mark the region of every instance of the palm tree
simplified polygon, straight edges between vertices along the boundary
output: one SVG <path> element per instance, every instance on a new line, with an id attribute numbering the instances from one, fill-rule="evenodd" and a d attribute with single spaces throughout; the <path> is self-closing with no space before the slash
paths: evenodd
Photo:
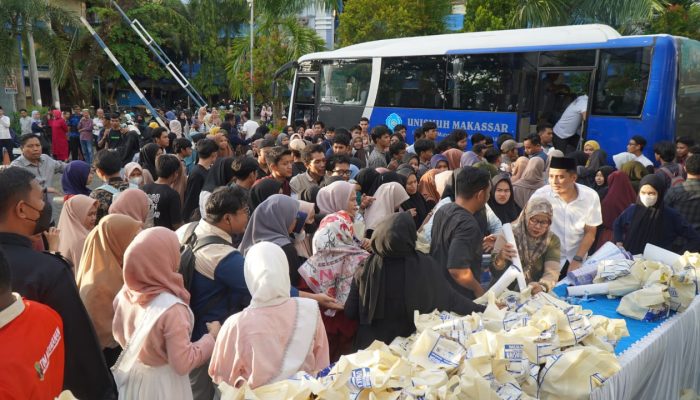
<path id="1" fill-rule="evenodd" d="M 325 42 L 314 30 L 300 25 L 295 17 L 290 16 L 280 19 L 264 18 L 253 32 L 256 44 L 253 52 L 255 69 L 253 78 L 254 88 L 250 86 L 250 33 L 234 43 L 228 55 L 226 67 L 230 90 L 233 98 L 245 98 L 253 89 L 257 103 L 272 100 L 273 104 L 273 113 L 278 116 L 282 115 L 282 99 L 279 95 L 273 98 L 272 91 L 273 75 L 278 68 L 286 63 L 297 59 L 305 54 L 323 50 L 325 46 Z"/>
<path id="2" fill-rule="evenodd" d="M 514 16 L 512 23 L 513 27 L 535 27 L 593 23 L 601 23 L 609 25 L 615 28 L 623 34 L 630 34 L 641 33 L 643 26 L 649 22 L 653 16 L 664 10 L 665 0 L 580 0 L 576 1 L 570 0 L 516 0 L 516 4 Z"/>
<path id="3" fill-rule="evenodd" d="M 64 39 L 56 34 L 66 29 L 74 29 L 78 24 L 76 15 L 44 0 L 0 0 L 0 32 L 0 54 L 4 54 L 0 61 L 0 76 L 8 76 L 15 75 L 18 82 L 23 82 L 23 72 L 19 67 L 19 55 L 17 38 L 28 38 L 35 39 L 38 46 L 49 55 L 47 59 L 53 74 L 53 79 L 60 79 L 61 69 L 67 58 L 70 46 Z M 19 92 L 16 97 L 17 108 L 26 108 L 26 102 L 25 93 Z M 29 46 L 23 46 L 25 55 Z"/>

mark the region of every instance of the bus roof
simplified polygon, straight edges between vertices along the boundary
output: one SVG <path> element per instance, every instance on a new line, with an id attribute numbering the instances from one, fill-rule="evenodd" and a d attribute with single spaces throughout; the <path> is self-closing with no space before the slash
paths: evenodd
<path id="1" fill-rule="evenodd" d="M 446 34 L 438 35 L 380 40 L 357 44 L 331 51 L 308 54 L 300 58 L 299 62 L 320 59 L 347 59 L 381 57 L 439 55 L 470 50 L 508 48 L 513 49 L 521 47 L 525 48 L 566 45 L 601 43 L 620 38 L 620 34 L 610 26 L 599 24 L 579 25 L 481 32 Z"/>

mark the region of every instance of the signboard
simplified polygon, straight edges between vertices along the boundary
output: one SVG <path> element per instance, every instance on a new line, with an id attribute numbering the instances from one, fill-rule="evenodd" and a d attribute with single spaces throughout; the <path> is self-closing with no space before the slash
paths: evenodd
<path id="1" fill-rule="evenodd" d="M 454 32 L 457 31 L 461 31 L 464 27 L 464 15 L 460 14 L 450 14 L 444 18 L 444 21 L 446 30 Z"/>
<path id="2" fill-rule="evenodd" d="M 18 92 L 17 83 L 15 78 L 13 75 L 9 75 L 6 77 L 4 91 L 5 89 L 5 94 L 11 95 L 15 95 L 19 93 Z"/>
<path id="3" fill-rule="evenodd" d="M 370 119 L 371 126 L 385 124 L 392 130 L 396 125 L 401 124 L 407 126 L 407 142 L 413 143 L 413 131 L 425 122 L 432 121 L 438 125 L 438 139 L 445 138 L 453 129 L 464 129 L 469 135 L 479 133 L 496 138 L 503 133 L 515 135 L 517 128 L 517 113 L 472 111 L 444 110 L 410 109 L 375 107 L 372 112 Z"/>

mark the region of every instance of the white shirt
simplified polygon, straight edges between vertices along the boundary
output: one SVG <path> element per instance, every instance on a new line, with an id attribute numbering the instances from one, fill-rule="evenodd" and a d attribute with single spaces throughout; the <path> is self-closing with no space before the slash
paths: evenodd
<path id="1" fill-rule="evenodd" d="M 583 119 L 583 114 L 587 111 L 588 95 L 582 95 L 575 99 L 566 109 L 559 120 L 553 128 L 554 133 L 561 139 L 566 139 L 576 134 L 580 127 Z"/>
<path id="2" fill-rule="evenodd" d="M 92 119 L 93 125 L 93 135 L 95 136 L 99 136 L 100 131 L 104 128 L 104 125 L 103 120 L 98 117 L 96 117 Z"/>
<path id="3" fill-rule="evenodd" d="M 24 117 L 21 117 L 20 119 L 21 133 L 22 135 L 27 134 L 31 134 L 32 132 L 31 128 L 32 122 L 32 118 L 28 116 Z"/>
<path id="4" fill-rule="evenodd" d="M 243 124 L 242 128 L 245 133 L 245 138 L 246 140 L 251 138 L 259 127 L 259 124 L 253 120 L 248 120 Z"/>
<path id="5" fill-rule="evenodd" d="M 10 128 L 11 124 L 10 119 L 8 116 L 4 116 L 0 117 L 0 140 L 11 139 Z"/>
<path id="6" fill-rule="evenodd" d="M 653 166 L 653 164 L 651 160 L 650 160 L 642 154 L 634 159 L 640 163 L 645 166 L 643 167 Z"/>
<path id="7" fill-rule="evenodd" d="M 561 257 L 560 262 L 562 266 L 568 261 L 572 261 L 578 250 L 584 235 L 584 226 L 590 226 L 594 227 L 602 224 L 602 218 L 600 202 L 598 194 L 592 189 L 576 183 L 578 197 L 568 204 L 552 191 L 551 186 L 547 185 L 539 189 L 533 194 L 532 198 L 540 197 L 545 198 L 550 202 L 553 208 L 553 218 L 551 228 L 552 232 L 557 235 L 561 243 Z"/>

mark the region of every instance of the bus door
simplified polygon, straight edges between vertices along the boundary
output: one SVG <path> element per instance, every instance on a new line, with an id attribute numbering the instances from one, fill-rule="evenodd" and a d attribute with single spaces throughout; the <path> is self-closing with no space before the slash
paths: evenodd
<path id="1" fill-rule="evenodd" d="M 588 96 L 588 104 L 586 109 L 590 110 L 597 59 L 596 50 L 572 50 L 570 51 L 549 51 L 540 53 L 538 63 L 538 76 L 536 92 L 535 110 L 533 117 L 531 131 L 535 131 L 537 124 L 546 122 L 555 125 L 559 120 L 569 105 L 579 97 L 584 95 Z M 582 137 L 585 137 L 585 125 L 580 132 Z"/>
<path id="2" fill-rule="evenodd" d="M 298 73 L 294 87 L 294 99 L 292 113 L 288 120 L 292 124 L 298 126 L 299 122 L 303 122 L 309 127 L 312 122 L 317 120 L 317 114 L 316 103 L 317 91 L 318 73 Z"/>

